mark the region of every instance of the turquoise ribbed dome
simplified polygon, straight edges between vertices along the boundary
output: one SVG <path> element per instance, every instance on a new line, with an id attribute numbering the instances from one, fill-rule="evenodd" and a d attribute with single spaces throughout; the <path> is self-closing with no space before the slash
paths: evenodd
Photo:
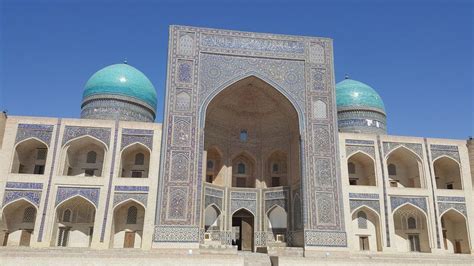
<path id="1" fill-rule="evenodd" d="M 379 94 L 372 88 L 366 84 L 355 80 L 350 79 L 346 79 L 336 84 L 336 100 L 338 109 L 376 109 L 381 111 L 385 114 L 385 109 L 384 104 Z"/>
<path id="2" fill-rule="evenodd" d="M 129 97 L 147 104 L 151 108 L 156 112 L 157 100 L 156 90 L 148 78 L 139 70 L 127 64 L 115 64 L 106 67 L 96 72 L 88 81 L 85 86 L 83 97 L 85 99 L 89 97 L 96 96 L 110 95 L 114 96 Z"/>

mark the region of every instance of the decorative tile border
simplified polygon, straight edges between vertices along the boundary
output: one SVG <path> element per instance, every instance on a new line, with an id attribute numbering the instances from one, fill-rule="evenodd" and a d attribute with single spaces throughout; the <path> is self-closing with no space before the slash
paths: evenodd
<path id="1" fill-rule="evenodd" d="M 43 186 L 43 184 L 41 183 L 20 182 L 7 182 L 6 185 L 6 189 L 18 189 L 37 190 L 42 190 Z"/>
<path id="2" fill-rule="evenodd" d="M 439 201 L 446 202 L 458 202 L 463 203 L 465 202 L 465 198 L 463 197 L 445 196 L 437 196 L 437 200 Z"/>
<path id="3" fill-rule="evenodd" d="M 352 199 L 368 199 L 377 200 L 379 199 L 379 195 L 378 194 L 370 193 L 349 193 L 349 198 Z"/>
<path id="4" fill-rule="evenodd" d="M 374 145 L 374 141 L 368 140 L 358 140 L 350 139 L 346 139 L 345 142 L 347 144 L 364 145 Z"/>
<path id="5" fill-rule="evenodd" d="M 147 186 L 115 186 L 115 191 L 129 192 L 133 191 L 134 192 L 147 192 L 149 191 L 149 187 Z"/>

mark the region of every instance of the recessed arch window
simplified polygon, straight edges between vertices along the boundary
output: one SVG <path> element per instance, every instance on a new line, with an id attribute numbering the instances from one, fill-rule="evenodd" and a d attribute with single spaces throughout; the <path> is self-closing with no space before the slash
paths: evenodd
<path id="1" fill-rule="evenodd" d="M 274 163 L 272 167 L 272 172 L 274 173 L 278 173 L 279 171 L 279 165 L 276 163 Z"/>
<path id="2" fill-rule="evenodd" d="M 246 167 L 244 163 L 239 163 L 237 169 L 238 167 L 237 172 L 239 174 L 245 174 L 246 172 Z"/>
<path id="3" fill-rule="evenodd" d="M 136 207 L 134 206 L 132 206 L 128 208 L 127 215 L 127 224 L 136 224 L 137 222 L 137 211 L 138 211 Z"/>
<path id="4" fill-rule="evenodd" d="M 72 214 L 72 213 L 70 209 L 66 209 L 63 214 L 62 221 L 65 222 L 71 222 Z"/>
<path id="5" fill-rule="evenodd" d="M 87 154 L 86 164 L 87 163 L 96 163 L 97 159 L 97 153 L 94 151 L 89 151 Z"/>
<path id="6" fill-rule="evenodd" d="M 367 216 L 365 212 L 361 211 L 359 211 L 357 215 L 358 228 L 361 229 L 367 229 Z"/>
<path id="7" fill-rule="evenodd" d="M 142 153 L 137 153 L 135 156 L 135 165 L 144 165 L 145 157 L 146 156 Z"/>
<path id="8" fill-rule="evenodd" d="M 349 162 L 348 165 L 348 173 L 351 174 L 355 174 L 356 172 L 356 168 L 354 163 L 353 162 Z"/>
<path id="9" fill-rule="evenodd" d="M 397 175 L 397 172 L 396 165 L 393 164 L 389 164 L 388 167 L 388 171 L 389 175 Z"/>
<path id="10" fill-rule="evenodd" d="M 23 222 L 25 223 L 29 223 L 34 222 L 36 213 L 36 209 L 33 207 L 28 207 L 24 209 Z"/>
<path id="11" fill-rule="evenodd" d="M 416 219 L 413 217 L 408 217 L 407 222 L 407 228 L 410 229 L 415 229 L 417 228 Z"/>
<path id="12" fill-rule="evenodd" d="M 244 129 L 240 131 L 240 141 L 245 142 L 247 141 L 248 137 L 248 133 L 246 129 Z"/>
<path id="13" fill-rule="evenodd" d="M 207 169 L 212 170 L 214 169 L 214 162 L 212 160 L 208 160 L 207 163 Z"/>

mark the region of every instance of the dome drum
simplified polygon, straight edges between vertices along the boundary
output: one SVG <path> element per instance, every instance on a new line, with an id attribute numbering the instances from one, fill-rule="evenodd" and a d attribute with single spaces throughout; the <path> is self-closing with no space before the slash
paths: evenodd
<path id="1" fill-rule="evenodd" d="M 124 100 L 117 99 L 97 98 L 85 100 L 82 106 L 81 114 L 81 118 L 86 119 L 98 119 L 113 120 L 118 119 L 122 121 L 129 121 L 152 122 L 155 120 L 155 113 L 150 109 L 140 104 Z"/>

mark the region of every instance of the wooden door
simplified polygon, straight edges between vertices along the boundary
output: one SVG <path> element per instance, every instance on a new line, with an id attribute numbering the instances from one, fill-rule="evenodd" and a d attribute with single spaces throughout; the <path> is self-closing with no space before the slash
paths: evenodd
<path id="1" fill-rule="evenodd" d="M 134 248 L 135 240 L 135 232 L 125 232 L 124 243 L 124 248 Z"/>
<path id="2" fill-rule="evenodd" d="M 462 241 L 456 240 L 455 243 L 455 250 L 454 252 L 459 254 L 462 253 L 461 242 Z"/>
<path id="3" fill-rule="evenodd" d="M 32 231 L 30 230 L 22 230 L 22 231 L 20 239 L 20 246 L 28 246 L 30 245 L 31 235 Z"/>
<path id="4" fill-rule="evenodd" d="M 241 241 L 242 245 L 241 250 L 252 251 L 253 249 L 253 217 L 244 217 L 242 218 L 241 231 Z"/>

